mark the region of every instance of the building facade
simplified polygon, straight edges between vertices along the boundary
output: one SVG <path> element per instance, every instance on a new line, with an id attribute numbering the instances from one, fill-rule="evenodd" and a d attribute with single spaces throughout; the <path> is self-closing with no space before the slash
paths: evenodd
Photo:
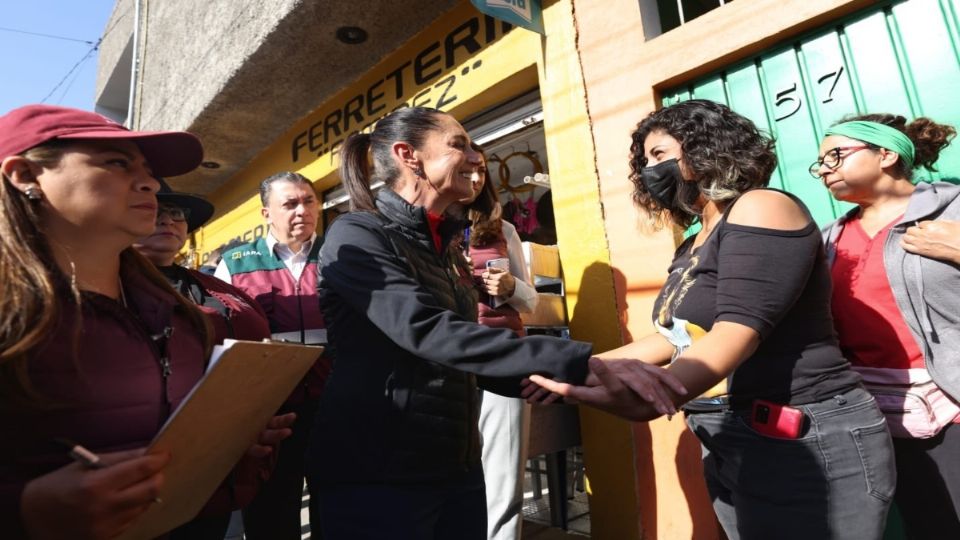
<path id="1" fill-rule="evenodd" d="M 651 307 L 682 231 L 650 232 L 641 227 L 630 197 L 628 157 L 631 129 L 649 112 L 678 100 L 703 97 L 728 104 L 777 137 L 780 163 L 773 183 L 802 196 L 822 224 L 844 211 L 805 170 L 816 157 L 821 129 L 849 113 L 892 112 L 960 125 L 955 89 L 960 87 L 960 3 L 956 0 L 907 0 L 893 3 L 856 0 L 543 0 L 544 36 L 480 14 L 467 0 L 331 2 L 296 0 L 190 2 L 186 0 L 119 0 L 109 24 L 116 27 L 104 42 L 98 81 L 98 110 L 141 129 L 187 129 L 200 135 L 208 152 L 204 168 L 169 182 L 177 189 L 205 194 L 217 208 L 216 217 L 192 237 L 194 264 L 207 263 L 223 245 L 265 235 L 256 188 L 261 179 L 279 170 L 294 170 L 311 179 L 324 198 L 324 227 L 342 211 L 346 200 L 336 174 L 338 147 L 349 133 L 366 129 L 397 107 L 421 105 L 438 108 L 456 116 L 491 155 L 491 179 L 500 183 L 502 200 L 532 240 L 558 244 L 570 334 L 604 351 L 651 332 Z M 679 418 L 634 425 L 585 408 L 579 416 L 594 538 L 721 538 L 701 477 L 699 444 Z M 960 148 L 950 148 L 939 162 L 942 177 L 960 176 Z"/>

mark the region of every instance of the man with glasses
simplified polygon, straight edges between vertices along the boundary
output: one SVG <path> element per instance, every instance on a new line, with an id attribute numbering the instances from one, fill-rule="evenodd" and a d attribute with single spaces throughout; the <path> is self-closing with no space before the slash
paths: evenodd
<path id="1" fill-rule="evenodd" d="M 261 212 L 269 227 L 267 236 L 224 252 L 214 276 L 238 287 L 256 300 L 267 314 L 274 339 L 310 344 L 326 343 L 326 332 L 317 294 L 317 271 L 318 253 L 322 242 L 315 233 L 319 216 L 320 202 L 312 183 L 300 174 L 282 171 L 263 180 L 260 187 Z M 254 501 L 244 512 L 246 539 L 284 539 L 299 540 L 301 536 L 300 516 L 304 477 L 304 456 L 323 385 L 330 370 L 330 360 L 325 355 L 314 366 L 281 409 L 281 413 L 295 412 L 297 417 L 292 436 L 282 443 L 273 476 Z M 312 534 L 320 535 L 316 506 L 311 500 L 310 511 Z"/>

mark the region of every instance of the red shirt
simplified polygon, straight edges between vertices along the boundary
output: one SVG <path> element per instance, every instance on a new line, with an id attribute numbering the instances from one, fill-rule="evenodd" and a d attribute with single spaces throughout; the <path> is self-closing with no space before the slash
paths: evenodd
<path id="1" fill-rule="evenodd" d="M 872 367 L 904 369 L 924 367 L 923 354 L 903 318 L 891 290 L 884 265 L 883 247 L 893 224 L 899 221 L 899 217 L 870 238 L 863 229 L 859 218 L 849 220 L 842 230 L 836 244 L 836 258 L 831 270 L 833 279 L 832 310 L 841 348 L 849 361 L 854 365 Z"/>
<path id="2" fill-rule="evenodd" d="M 442 240 L 439 232 L 439 228 L 445 216 L 426 212 L 428 220 L 428 226 L 437 252 L 442 252 L 441 245 Z"/>

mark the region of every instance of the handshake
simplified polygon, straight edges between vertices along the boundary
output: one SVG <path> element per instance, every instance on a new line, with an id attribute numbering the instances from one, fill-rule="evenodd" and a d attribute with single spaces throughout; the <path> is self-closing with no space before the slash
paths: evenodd
<path id="1" fill-rule="evenodd" d="M 680 380 L 667 369 L 635 359 L 603 359 L 593 356 L 589 361 L 590 372 L 582 386 L 557 381 L 538 375 L 532 375 L 523 381 L 521 397 L 532 403 L 549 404 L 563 398 L 566 402 L 587 405 L 633 421 L 647 421 L 663 415 L 674 415 L 677 411 L 677 405 L 686 401 L 687 390 Z"/>

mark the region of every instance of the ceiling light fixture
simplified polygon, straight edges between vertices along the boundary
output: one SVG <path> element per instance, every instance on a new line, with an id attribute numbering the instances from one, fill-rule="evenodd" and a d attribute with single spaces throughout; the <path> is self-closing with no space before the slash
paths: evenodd
<path id="1" fill-rule="evenodd" d="M 362 28 L 353 26 L 344 26 L 336 29 L 336 38 L 343 43 L 353 45 L 363 43 L 368 39 L 368 32 Z"/>

